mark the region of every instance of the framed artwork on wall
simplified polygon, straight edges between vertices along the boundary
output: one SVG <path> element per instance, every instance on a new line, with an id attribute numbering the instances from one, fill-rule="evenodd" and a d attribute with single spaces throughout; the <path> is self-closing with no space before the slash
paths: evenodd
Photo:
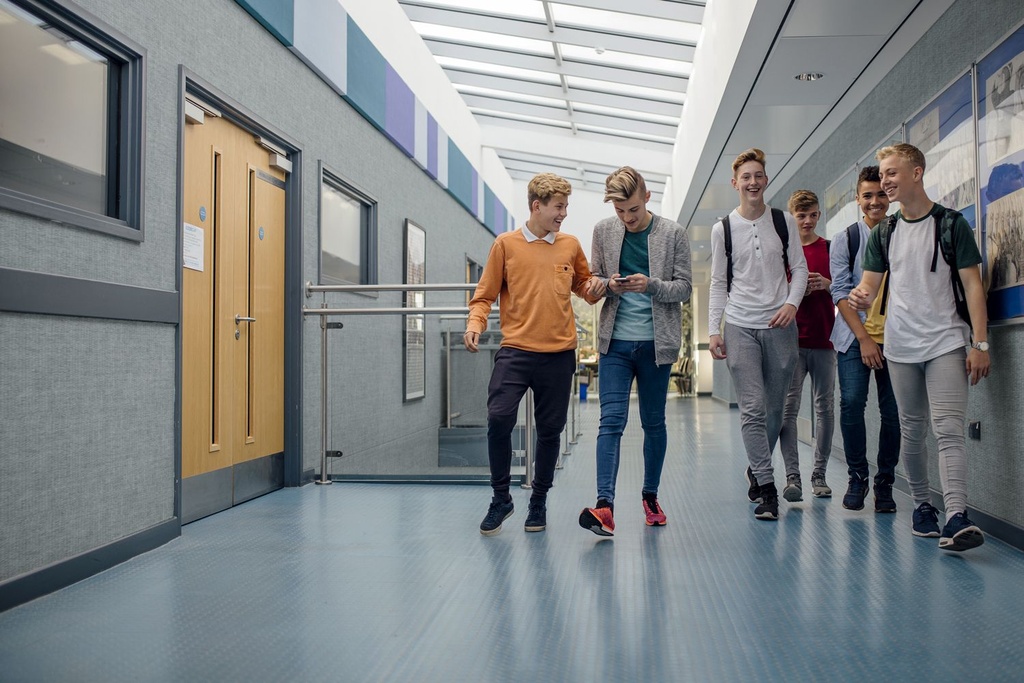
<path id="1" fill-rule="evenodd" d="M 925 154 L 927 165 L 924 178 L 924 185 L 929 197 L 940 205 L 960 211 L 973 229 L 977 228 L 976 214 L 977 180 L 975 156 L 975 132 L 973 122 L 973 74 L 969 71 L 959 77 L 908 121 L 905 126 L 907 141 Z"/>
<path id="2" fill-rule="evenodd" d="M 403 359 L 404 401 L 420 399 L 425 396 L 425 314 L 404 314 L 403 319 Z M 405 225 L 405 279 L 405 284 L 415 285 L 426 283 L 425 270 L 425 230 L 412 221 L 407 219 Z M 404 302 L 405 308 L 423 308 L 425 304 L 425 291 L 410 291 L 405 293 Z"/>
<path id="3" fill-rule="evenodd" d="M 1024 26 L 1021 26 L 986 55 L 977 65 L 978 156 L 980 185 L 981 245 L 985 261 L 985 281 L 988 292 L 988 312 L 990 321 L 995 322 L 1024 317 Z"/>
<path id="4" fill-rule="evenodd" d="M 859 219 L 859 209 L 856 203 L 858 169 L 854 167 L 846 172 L 837 180 L 825 190 L 824 202 L 825 226 L 825 237 L 830 240 L 837 234 Z"/>

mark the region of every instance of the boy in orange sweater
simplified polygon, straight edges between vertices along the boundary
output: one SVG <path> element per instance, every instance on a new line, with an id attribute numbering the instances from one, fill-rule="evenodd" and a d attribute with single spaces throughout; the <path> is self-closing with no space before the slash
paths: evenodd
<path id="1" fill-rule="evenodd" d="M 493 498 L 479 531 L 485 536 L 499 533 L 502 523 L 515 511 L 510 493 L 512 448 L 511 435 L 517 420 L 518 406 L 527 389 L 534 390 L 537 443 L 531 501 L 525 531 L 543 531 L 546 526 L 546 494 L 551 487 L 567 413 L 572 375 L 575 370 L 576 327 L 571 302 L 571 292 L 593 304 L 604 294 L 604 282 L 592 275 L 578 239 L 558 232 L 567 212 L 571 184 L 557 175 L 546 173 L 533 177 L 528 186 L 530 217 L 522 228 L 496 237 L 471 303 L 463 345 L 475 353 L 494 301 L 499 299 L 500 325 L 504 337 L 496 354 L 488 391 L 488 450 Z"/>

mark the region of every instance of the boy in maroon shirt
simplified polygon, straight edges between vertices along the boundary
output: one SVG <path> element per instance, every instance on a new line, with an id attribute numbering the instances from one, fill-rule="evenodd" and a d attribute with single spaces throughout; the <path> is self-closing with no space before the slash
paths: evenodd
<path id="1" fill-rule="evenodd" d="M 836 357 L 830 339 L 835 318 L 834 306 L 830 293 L 829 242 L 815 233 L 820 214 L 818 197 L 810 190 L 797 190 L 789 199 L 788 208 L 796 221 L 809 273 L 805 295 L 796 315 L 799 337 L 799 357 L 786 402 L 780 438 L 780 446 L 787 475 L 783 496 L 789 502 L 801 501 L 803 497 L 797 441 L 797 421 L 805 377 L 810 375 L 815 415 L 815 447 L 811 482 L 814 497 L 830 497 L 832 492 L 824 478 L 831 451 L 834 427 L 834 385 L 836 370 Z"/>

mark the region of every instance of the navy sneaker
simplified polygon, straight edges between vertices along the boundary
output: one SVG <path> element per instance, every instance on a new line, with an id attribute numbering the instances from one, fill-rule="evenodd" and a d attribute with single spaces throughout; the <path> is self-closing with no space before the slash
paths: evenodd
<path id="1" fill-rule="evenodd" d="M 849 479 L 848 489 L 843 499 L 843 507 L 850 510 L 862 510 L 864 507 L 864 501 L 868 493 L 868 479 L 859 477 L 855 475 Z"/>
<path id="2" fill-rule="evenodd" d="M 803 500 L 802 495 L 802 483 L 800 475 L 796 474 L 797 475 L 787 475 L 787 483 L 783 490 L 783 497 L 790 502 L 799 502 Z"/>
<path id="3" fill-rule="evenodd" d="M 757 503 L 761 502 L 761 491 L 756 479 L 752 473 L 752 469 L 748 465 L 745 474 L 748 484 L 748 499 L 753 503 Z"/>
<path id="4" fill-rule="evenodd" d="M 524 529 L 528 532 L 535 532 L 544 531 L 546 527 L 546 502 L 542 500 L 538 501 L 531 500 L 528 510 L 528 515 L 525 522 Z"/>
<path id="5" fill-rule="evenodd" d="M 769 483 L 760 487 L 761 501 L 755 509 L 754 515 L 758 519 L 772 521 L 778 520 L 779 514 L 779 503 L 777 490 L 774 483 Z"/>
<path id="6" fill-rule="evenodd" d="M 940 533 L 938 523 L 938 511 L 930 504 L 926 502 L 916 508 L 913 513 L 913 534 L 922 537 L 939 537 Z"/>
<path id="7" fill-rule="evenodd" d="M 487 514 L 480 525 L 480 533 L 487 536 L 494 535 L 500 532 L 503 521 L 512 515 L 514 511 L 514 506 L 512 501 L 500 502 L 492 500 Z"/>
<path id="8" fill-rule="evenodd" d="M 874 486 L 875 502 L 875 513 L 895 513 L 897 509 L 895 501 L 893 497 L 893 487 L 891 483 L 884 482 L 880 483 L 876 482 Z"/>
<path id="9" fill-rule="evenodd" d="M 939 547 L 944 550 L 957 551 L 962 551 L 978 547 L 984 543 L 984 536 L 981 530 L 968 519 L 966 512 L 955 514 L 947 519 L 939 540 Z"/>

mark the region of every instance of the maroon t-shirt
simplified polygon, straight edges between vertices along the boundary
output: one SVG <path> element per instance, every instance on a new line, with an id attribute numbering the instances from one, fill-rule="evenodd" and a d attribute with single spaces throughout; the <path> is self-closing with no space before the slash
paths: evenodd
<path id="1" fill-rule="evenodd" d="M 810 349 L 833 349 L 830 339 L 835 319 L 835 309 L 829 290 L 820 290 L 806 294 L 798 310 L 796 317 L 799 333 L 799 347 Z M 826 239 L 820 238 L 813 243 L 803 247 L 809 273 L 815 271 L 831 281 L 828 246 Z"/>

